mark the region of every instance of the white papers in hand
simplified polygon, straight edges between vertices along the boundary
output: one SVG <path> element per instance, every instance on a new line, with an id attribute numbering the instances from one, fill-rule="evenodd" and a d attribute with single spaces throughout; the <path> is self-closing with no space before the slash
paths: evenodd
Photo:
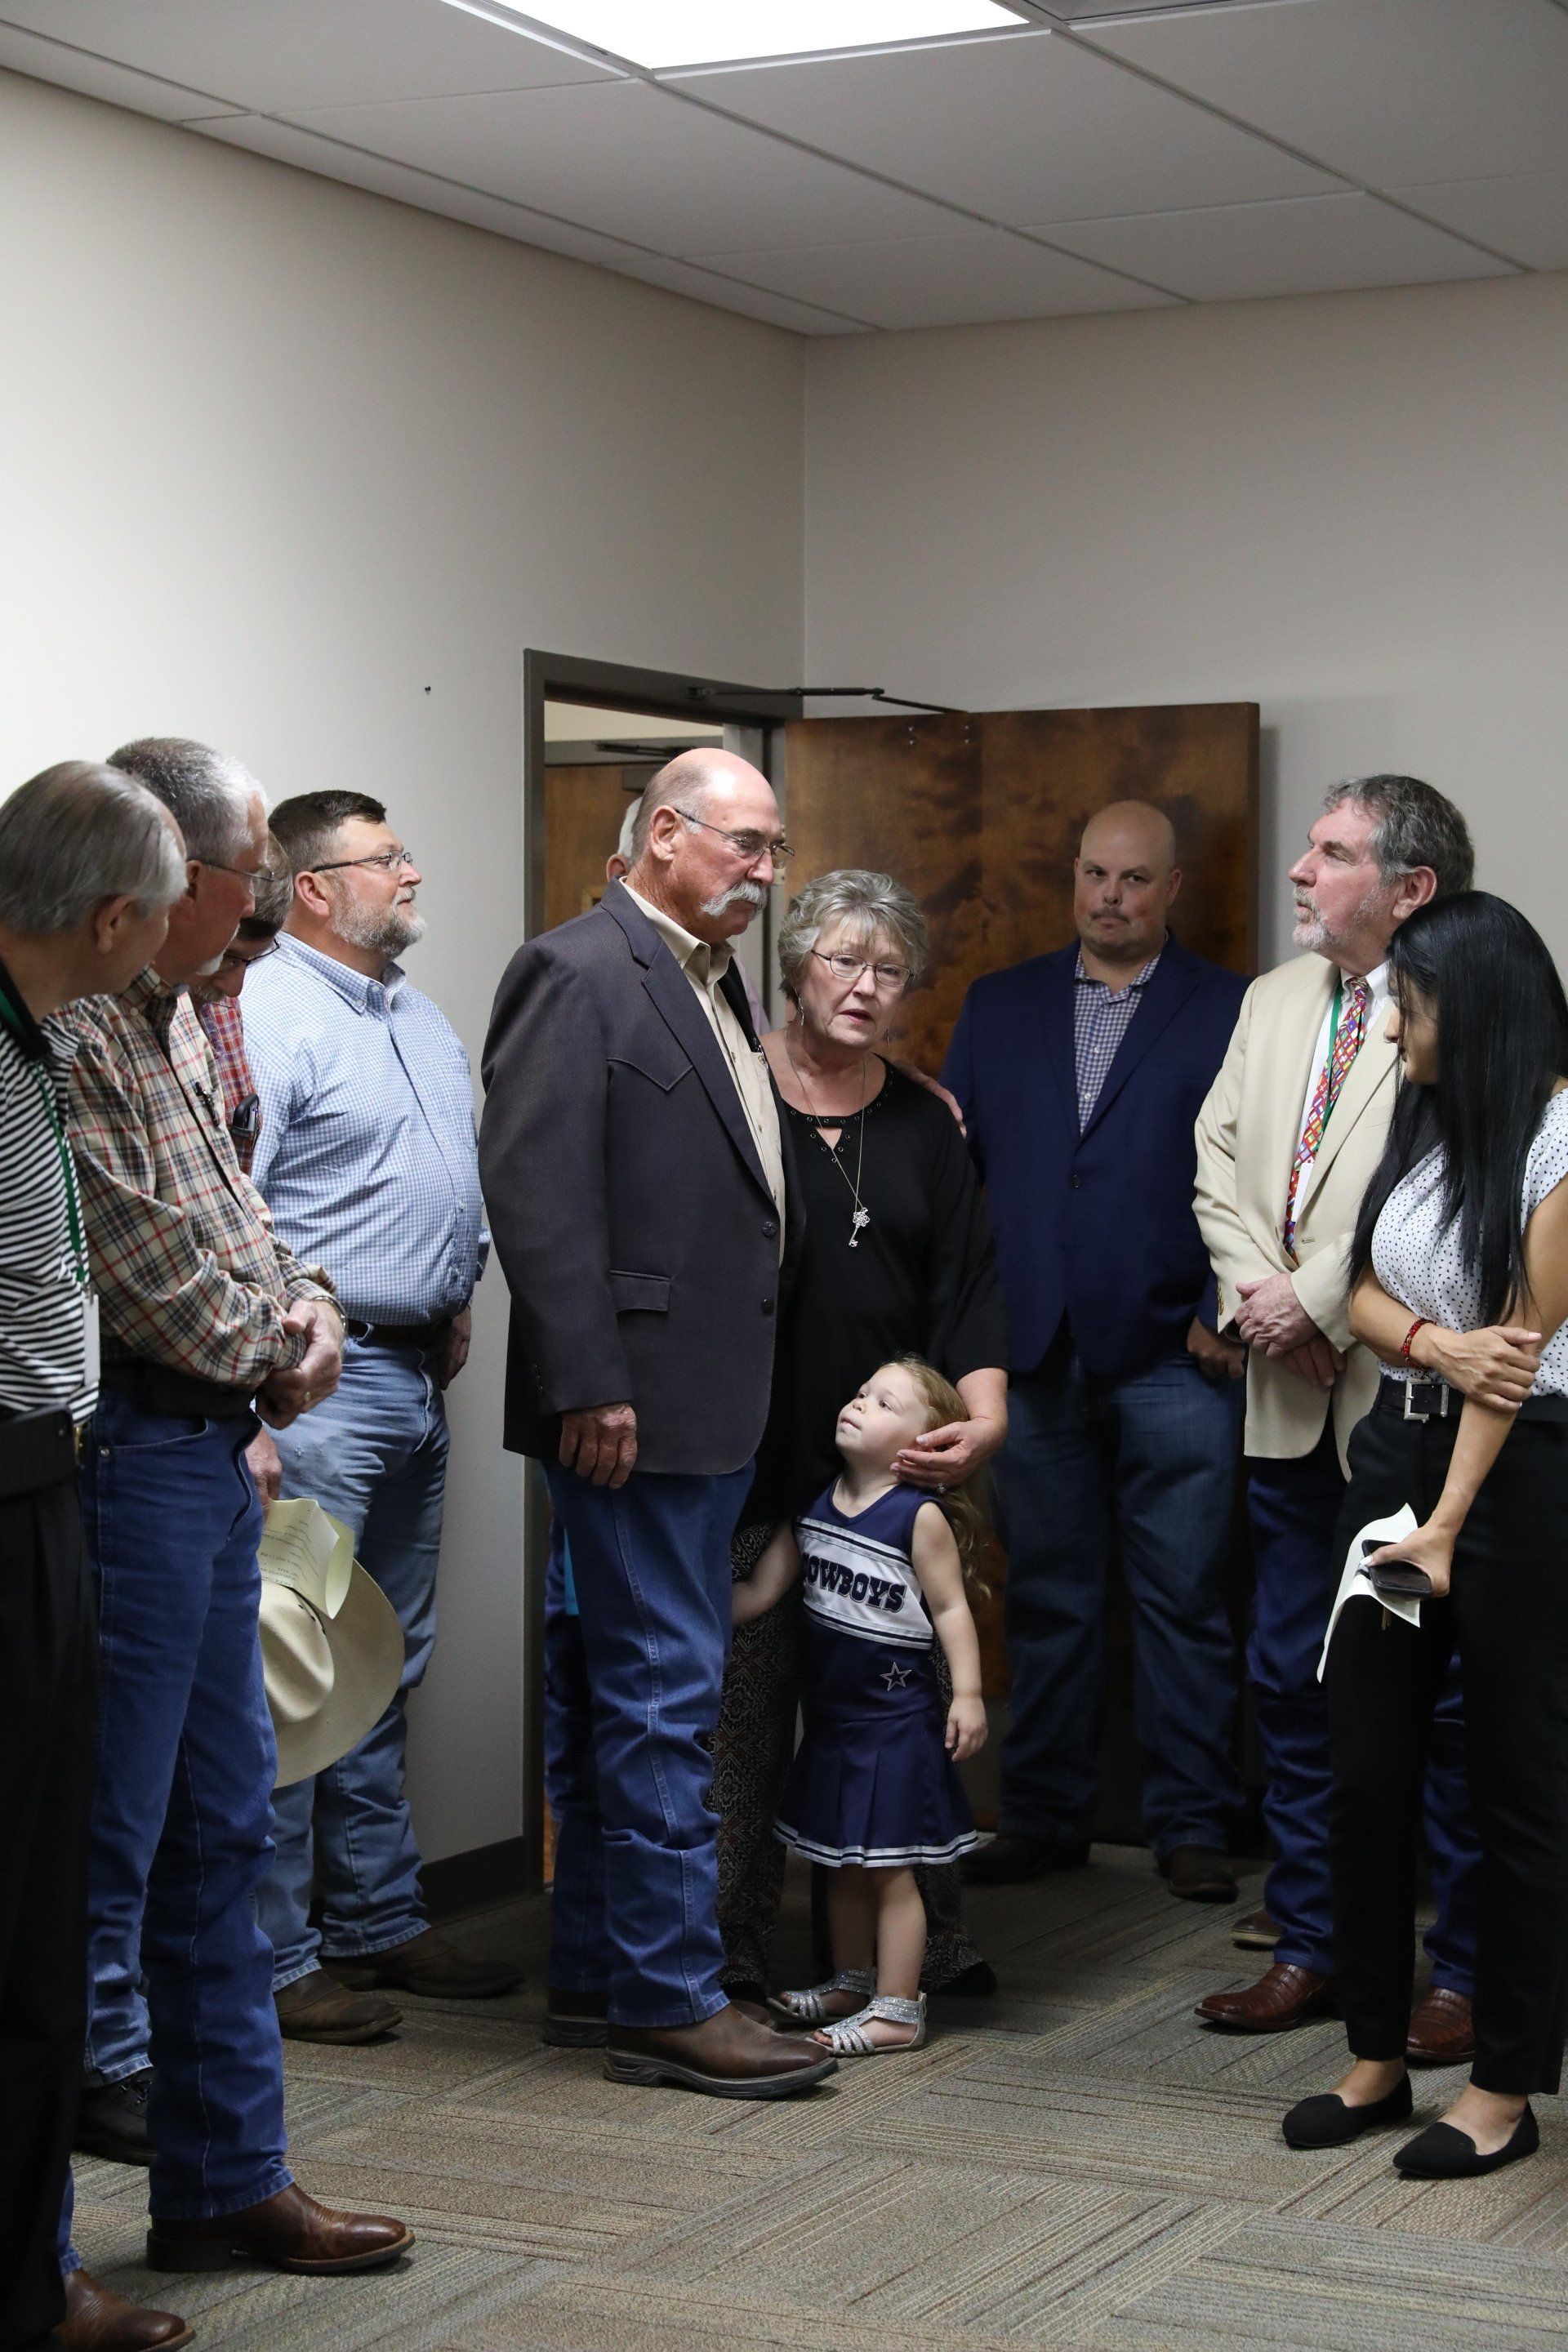
<path id="1" fill-rule="evenodd" d="M 1363 1543 L 1378 1546 L 1400 1542 L 1415 1531 L 1418 1523 L 1413 1511 L 1407 1505 L 1394 1515 L 1368 1522 L 1357 1533 L 1350 1545 L 1338 1591 L 1332 1608 L 1317 1671 L 1317 1679 L 1321 1682 L 1335 1626 L 1345 1603 L 1358 1597 L 1367 1597 L 1413 1626 L 1420 1626 L 1420 1600 L 1412 1596 L 1378 1594 L 1363 1561 Z"/>

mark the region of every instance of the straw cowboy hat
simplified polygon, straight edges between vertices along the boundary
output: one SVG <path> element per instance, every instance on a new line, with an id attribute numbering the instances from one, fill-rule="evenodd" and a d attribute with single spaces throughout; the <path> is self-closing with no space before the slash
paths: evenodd
<path id="1" fill-rule="evenodd" d="M 376 1583 L 353 1558 L 351 1532 L 313 1500 L 301 1498 L 270 1504 L 259 1552 L 261 1573 L 260 1628 L 266 1694 L 278 1741 L 278 1787 L 314 1776 L 347 1754 L 377 1723 L 398 1689 L 405 1658 L 404 1636 L 395 1611 Z"/>

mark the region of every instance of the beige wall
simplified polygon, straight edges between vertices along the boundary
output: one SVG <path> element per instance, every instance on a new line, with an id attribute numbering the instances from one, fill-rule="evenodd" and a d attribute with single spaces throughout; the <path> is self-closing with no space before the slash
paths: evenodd
<path id="1" fill-rule="evenodd" d="M 1568 968 L 1568 277 L 1550 278 L 813 343 L 807 365 L 807 671 L 979 708 L 1245 698 L 1261 702 L 1264 731 L 1264 940 L 1278 956 L 1289 938 L 1285 870 L 1328 782 L 1347 773 L 1394 766 L 1425 775 L 1461 802 L 1476 831 L 1482 880 L 1522 905 Z"/>
<path id="2" fill-rule="evenodd" d="M 383 793 L 424 863 L 430 935 L 411 968 L 456 1023 L 476 1062 L 494 983 L 521 931 L 521 656 L 525 646 L 769 683 L 800 671 L 801 353 L 785 334 L 306 175 L 37 84 L 0 74 L 0 236 L 4 252 L 0 429 L 6 491 L 0 566 L 0 782 L 147 730 L 191 732 L 243 756 L 275 795 L 336 783 Z M 414 1790 L 425 1849 L 432 1857 L 507 1837 L 520 1829 L 520 1474 L 498 1442 L 505 1294 L 495 1275 L 482 1286 L 476 1355 L 454 1395 L 455 1472 L 443 1568 L 446 1630 L 416 1714 Z"/>

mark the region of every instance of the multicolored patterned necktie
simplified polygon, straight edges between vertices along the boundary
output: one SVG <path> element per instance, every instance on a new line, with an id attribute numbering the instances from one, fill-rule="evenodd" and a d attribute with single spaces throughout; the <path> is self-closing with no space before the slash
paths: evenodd
<path id="1" fill-rule="evenodd" d="M 1372 991 L 1364 979 L 1356 979 L 1345 992 L 1330 1057 L 1316 1087 L 1291 1168 L 1282 1239 L 1286 1249 L 1293 1254 L 1296 1235 L 1296 1203 L 1302 1179 L 1317 1156 L 1327 1123 L 1363 1039 Z"/>

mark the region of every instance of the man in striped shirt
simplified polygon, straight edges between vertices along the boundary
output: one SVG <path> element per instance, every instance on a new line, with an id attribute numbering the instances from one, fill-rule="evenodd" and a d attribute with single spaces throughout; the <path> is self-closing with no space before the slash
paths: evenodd
<path id="1" fill-rule="evenodd" d="M 163 944 L 170 907 L 185 888 L 182 843 L 167 814 L 139 786 L 111 771 L 73 761 L 37 775 L 0 804 L 0 2344 L 41 2345 L 63 2320 L 68 2344 L 93 2326 L 106 2343 L 131 2333 L 144 2347 L 182 2336 L 183 2321 L 131 2307 L 77 2268 L 63 2290 L 56 2242 L 79 2081 L 85 2007 L 85 1878 L 92 1768 L 96 1663 L 95 1616 L 75 1486 L 78 1441 L 94 1408 L 96 1337 L 80 1202 L 66 1137 L 67 1086 L 76 1039 L 61 1011 L 76 1000 L 121 989 Z"/>
<path id="2" fill-rule="evenodd" d="M 102 1391 L 82 1481 L 83 1522 L 99 1583 L 103 1630 L 100 1758 L 89 1874 L 91 1978 L 89 2062 L 112 2084 L 146 2048 L 137 1979 L 145 1973 L 160 2058 L 147 2118 L 153 2145 L 149 2260 L 166 2270 L 208 2268 L 231 2253 L 315 2273 L 369 2268 L 395 2258 L 412 2240 L 400 2221 L 326 2211 L 295 2185 L 284 2158 L 281 2049 L 270 1992 L 271 1950 L 256 1920 L 254 1893 L 265 1869 L 276 1749 L 263 1689 L 258 1626 L 260 1505 L 244 1457 L 260 1413 L 281 1427 L 332 1391 L 339 1374 L 342 1324 L 327 1280 L 275 1242 L 264 1202 L 237 1168 L 210 1054 L 185 992 L 189 982 L 216 969 L 265 873 L 266 820 L 260 790 L 242 768 L 199 745 L 163 738 L 124 746 L 110 764 L 140 778 L 177 818 L 186 845 L 187 891 L 173 911 L 164 950 L 120 993 L 77 1009 L 70 1123 L 103 1321 Z"/>

